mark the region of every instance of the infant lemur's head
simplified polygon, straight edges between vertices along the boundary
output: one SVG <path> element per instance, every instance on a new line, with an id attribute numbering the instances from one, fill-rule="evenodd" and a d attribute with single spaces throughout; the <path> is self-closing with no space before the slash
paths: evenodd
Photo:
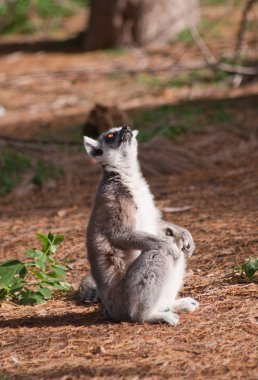
<path id="1" fill-rule="evenodd" d="M 138 131 L 136 130 L 132 131 L 128 126 L 122 126 L 124 127 L 114 128 L 105 133 L 100 136 L 98 140 L 95 140 L 86 136 L 84 138 L 84 142 L 87 153 L 96 160 L 105 165 L 111 165 L 109 166 L 120 168 L 128 166 L 132 162 L 134 162 L 137 157 L 137 146 L 138 146 L 136 138 Z"/>

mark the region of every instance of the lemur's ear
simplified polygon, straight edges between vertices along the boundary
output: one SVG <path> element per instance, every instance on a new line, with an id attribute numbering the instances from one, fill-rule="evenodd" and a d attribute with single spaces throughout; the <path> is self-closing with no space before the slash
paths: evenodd
<path id="1" fill-rule="evenodd" d="M 89 137 L 85 136 L 84 137 L 84 145 L 87 153 L 92 157 L 96 158 L 103 155 L 103 151 L 101 148 L 101 146 L 100 142 Z"/>
<path id="2" fill-rule="evenodd" d="M 133 130 L 133 136 L 136 137 L 138 135 L 139 131 L 137 130 Z"/>

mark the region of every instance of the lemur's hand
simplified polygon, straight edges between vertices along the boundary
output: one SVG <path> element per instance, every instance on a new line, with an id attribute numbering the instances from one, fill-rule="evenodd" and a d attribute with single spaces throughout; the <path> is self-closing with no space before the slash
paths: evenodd
<path id="1" fill-rule="evenodd" d="M 172 241 L 172 243 L 174 242 L 173 246 L 176 245 L 180 251 L 184 253 L 185 257 L 191 257 L 194 251 L 195 247 L 191 233 L 186 229 L 170 223 L 171 224 L 167 224 L 167 228 L 165 230 L 165 235 L 171 237 Z"/>
<path id="2" fill-rule="evenodd" d="M 179 257 L 182 253 L 182 252 L 178 246 L 173 242 L 170 237 L 167 236 L 161 240 L 161 250 L 165 251 L 168 254 L 172 256 L 175 260 L 179 258 Z"/>
<path id="3" fill-rule="evenodd" d="M 184 253 L 186 257 L 191 257 L 194 251 L 195 247 L 195 246 L 191 233 L 186 229 L 185 228 L 182 234 L 183 234 L 183 245 L 182 250 Z"/>

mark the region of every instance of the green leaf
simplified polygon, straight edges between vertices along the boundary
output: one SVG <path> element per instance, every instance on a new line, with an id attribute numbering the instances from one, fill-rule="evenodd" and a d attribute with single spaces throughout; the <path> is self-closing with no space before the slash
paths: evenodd
<path id="1" fill-rule="evenodd" d="M 64 236 L 61 234 L 52 234 L 50 231 L 47 236 L 41 233 L 37 233 L 37 237 L 41 240 L 42 244 L 42 249 L 45 254 L 54 254 L 61 243 L 64 239 Z"/>
<path id="2" fill-rule="evenodd" d="M 45 254 L 47 252 L 51 244 L 51 240 L 49 240 L 49 237 L 41 233 L 36 233 L 36 236 L 41 240 L 42 244 L 42 250 Z"/>
<path id="3" fill-rule="evenodd" d="M 38 249 L 33 248 L 35 249 L 30 249 L 25 251 L 26 254 L 31 257 L 36 258 L 41 258 L 44 254 L 45 253 Z"/>
<path id="4" fill-rule="evenodd" d="M 1 300 L 5 299 L 9 292 L 8 288 L 0 288 L 0 300 Z"/>
<path id="5" fill-rule="evenodd" d="M 15 281 L 9 289 L 9 293 L 11 294 L 17 292 L 23 288 L 24 288 L 25 283 L 23 279 L 21 277 L 17 277 L 15 280 Z"/>
<path id="6" fill-rule="evenodd" d="M 15 276 L 16 272 L 12 270 L 6 271 L 8 270 L 3 271 L 1 267 L 0 269 L 0 286 L 4 287 L 8 287 L 7 288 L 12 285 L 15 281 Z"/>
<path id="7" fill-rule="evenodd" d="M 241 269 L 245 272 L 246 276 L 251 280 L 254 275 L 257 270 L 258 272 L 258 258 L 249 257 L 247 261 L 243 264 L 241 265 Z"/>
<path id="8" fill-rule="evenodd" d="M 43 270 L 47 269 L 46 268 L 46 260 L 42 258 L 42 259 L 35 260 L 35 265 Z"/>
<path id="9" fill-rule="evenodd" d="M 23 278 L 24 278 L 25 275 L 27 270 L 26 267 L 21 261 L 17 260 L 9 260 L 5 262 L 0 266 L 0 285 L 2 285 L 2 287 L 8 287 L 12 286 L 15 282 L 17 275 Z"/>
<path id="10" fill-rule="evenodd" d="M 43 303 L 45 302 L 44 297 L 38 292 L 33 291 L 28 289 L 26 289 L 18 295 L 18 304 L 23 305 L 33 305 Z"/>
<path id="11" fill-rule="evenodd" d="M 57 268 L 63 270 L 63 271 L 67 271 L 68 269 L 66 266 L 59 264 L 55 262 L 53 264 L 53 268 Z"/>
<path id="12" fill-rule="evenodd" d="M 66 271 L 62 270 L 64 269 L 58 269 L 60 268 L 53 267 L 52 270 L 51 275 L 52 273 L 53 277 L 62 277 L 66 276 Z"/>
<path id="13" fill-rule="evenodd" d="M 16 266 L 22 264 L 22 262 L 18 260 L 14 259 L 10 260 L 5 261 L 2 265 L 1 263 L 1 267 L 11 267 Z"/>
<path id="14" fill-rule="evenodd" d="M 59 281 L 55 274 L 53 276 L 52 273 L 45 273 L 41 271 L 33 271 L 33 272 L 37 278 L 38 277 L 41 281 L 42 282 L 51 285 Z"/>
<path id="15" fill-rule="evenodd" d="M 40 293 L 43 297 L 46 300 L 50 299 L 53 293 L 54 292 L 50 289 L 46 287 L 41 287 L 38 289 L 38 293 Z"/>
<path id="16" fill-rule="evenodd" d="M 59 281 L 54 284 L 53 285 L 54 288 L 59 290 L 66 291 L 70 290 L 72 287 L 72 285 L 70 283 L 66 282 L 61 282 Z"/>
<path id="17" fill-rule="evenodd" d="M 49 230 L 48 237 L 49 240 L 52 244 L 54 241 L 54 236 Z"/>
<path id="18" fill-rule="evenodd" d="M 48 262 L 50 262 L 52 264 L 56 264 L 56 261 L 50 256 L 47 257 Z"/>
<path id="19" fill-rule="evenodd" d="M 55 236 L 54 234 L 54 244 L 59 246 L 64 240 L 64 235 L 60 234 L 56 234 Z"/>
<path id="20" fill-rule="evenodd" d="M 32 270 L 31 272 L 38 278 L 41 280 L 44 280 L 46 277 L 45 273 L 41 271 Z"/>

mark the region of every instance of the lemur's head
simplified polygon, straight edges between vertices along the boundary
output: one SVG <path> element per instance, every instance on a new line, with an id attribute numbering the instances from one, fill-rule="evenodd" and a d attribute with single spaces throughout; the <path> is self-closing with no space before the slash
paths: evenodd
<path id="1" fill-rule="evenodd" d="M 84 143 L 87 153 L 96 160 L 100 162 L 101 164 L 119 168 L 126 167 L 137 158 L 137 146 L 138 146 L 136 138 L 138 131 L 136 130 L 132 131 L 128 126 L 122 126 L 124 127 L 114 128 L 103 134 L 96 140 L 86 136 L 84 138 Z"/>

